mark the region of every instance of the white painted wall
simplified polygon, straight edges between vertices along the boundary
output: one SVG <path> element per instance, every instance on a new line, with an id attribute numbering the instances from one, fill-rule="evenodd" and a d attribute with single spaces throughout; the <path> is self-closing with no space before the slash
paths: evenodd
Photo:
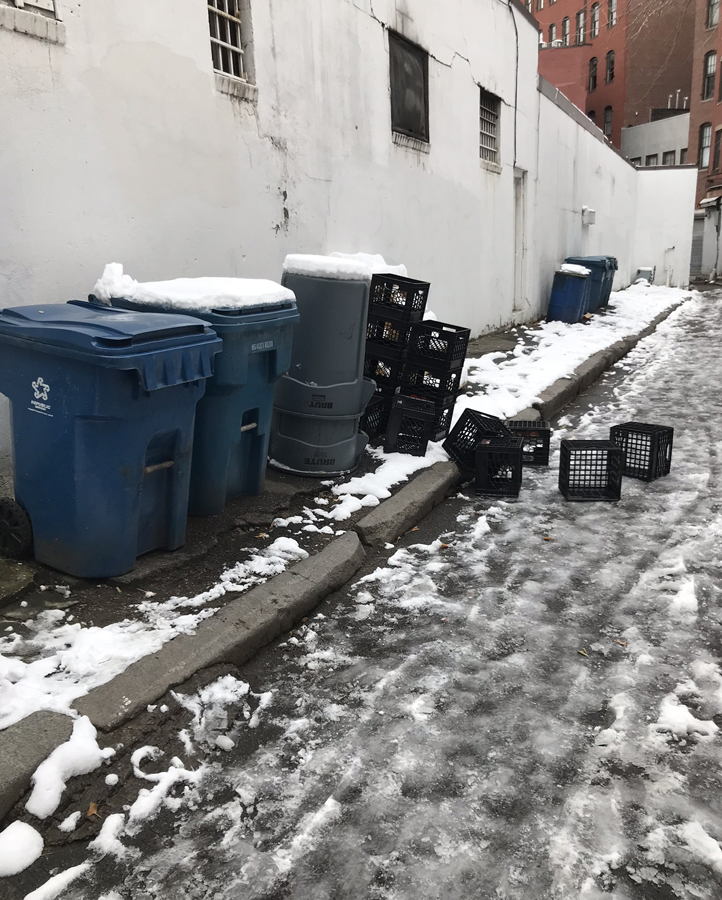
<path id="1" fill-rule="evenodd" d="M 675 151 L 675 165 L 681 164 L 681 150 L 688 147 L 690 114 L 686 113 L 653 122 L 644 123 L 626 128 L 622 128 L 621 145 L 621 153 L 629 159 L 639 158 L 643 167 L 649 155 L 658 154 L 658 165 L 663 165 L 663 153 L 670 151 Z"/>
<path id="2" fill-rule="evenodd" d="M 304 0 L 251 1 L 258 103 L 235 99 L 218 90 L 212 69 L 205 0 L 179 4 L 173 0 L 63 0 L 67 43 L 55 44 L 7 29 L 9 7 L 0 8 L 0 306 L 84 298 L 108 261 L 118 261 L 139 280 L 210 274 L 278 278 L 286 252 L 371 251 L 407 265 L 412 275 L 432 282 L 430 306 L 440 318 L 470 327 L 475 334 L 543 314 L 555 265 L 571 253 L 608 252 L 625 260 L 617 284 L 628 283 L 633 266 L 636 173 L 605 143 L 577 109 L 537 92 L 537 28 L 505 0 Z M 427 153 L 396 145 L 390 128 L 388 28 L 422 45 L 430 52 L 430 144 Z M 500 170 L 494 172 L 480 163 L 478 148 L 478 84 L 502 97 Z M 515 297 L 514 173 L 525 175 L 524 268 Z M 0 473 L 7 455 L 7 407 L 0 406 Z M 597 209 L 597 225 L 587 229 L 580 224 L 583 203 Z"/>
<path id="3" fill-rule="evenodd" d="M 633 265 L 635 275 L 637 268 L 656 266 L 655 283 L 676 286 L 687 286 L 689 280 L 694 212 L 694 199 L 697 181 L 697 170 L 693 167 L 686 168 L 638 170 L 636 217 L 636 228 Z"/>

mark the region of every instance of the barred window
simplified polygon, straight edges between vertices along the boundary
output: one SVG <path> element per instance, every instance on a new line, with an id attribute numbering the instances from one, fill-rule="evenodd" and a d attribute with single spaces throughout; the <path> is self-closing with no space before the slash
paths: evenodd
<path id="1" fill-rule="evenodd" d="M 676 162 L 676 150 L 670 151 L 664 151 L 662 158 L 662 166 L 674 166 Z"/>
<path id="2" fill-rule="evenodd" d="M 495 163 L 499 163 L 499 123 L 501 104 L 500 98 L 480 87 L 480 159 Z"/>
<path id="3" fill-rule="evenodd" d="M 244 54 L 242 38 L 242 24 L 240 0 L 207 0 L 213 65 L 216 71 L 241 79 L 246 79 L 246 70 L 244 64 Z"/>
<path id="4" fill-rule="evenodd" d="M 645 166 L 647 167 L 658 166 L 658 154 L 654 153 L 656 154 L 651 154 L 646 156 L 645 161 Z"/>
<path id="5" fill-rule="evenodd" d="M 58 20 L 62 20 L 60 5 L 60 0 L 9 0 L 10 5 L 19 8 L 26 8 L 32 12 L 40 11 L 48 13 Z"/>

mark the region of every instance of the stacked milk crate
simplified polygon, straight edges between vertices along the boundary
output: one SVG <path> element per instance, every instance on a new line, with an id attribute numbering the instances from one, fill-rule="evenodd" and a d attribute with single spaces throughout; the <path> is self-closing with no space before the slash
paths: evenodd
<path id="1" fill-rule="evenodd" d="M 386 434 L 385 452 L 397 451 L 423 456 L 429 440 L 440 441 L 448 433 L 459 388 L 470 330 L 424 318 L 430 284 L 409 278 L 384 274 L 374 276 L 371 285 L 364 375 L 377 383 L 376 393 L 368 405 L 362 427 L 371 437 Z"/>

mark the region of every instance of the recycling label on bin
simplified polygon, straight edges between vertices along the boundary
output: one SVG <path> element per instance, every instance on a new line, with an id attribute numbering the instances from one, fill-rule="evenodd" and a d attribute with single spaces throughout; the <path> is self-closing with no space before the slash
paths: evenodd
<path id="1" fill-rule="evenodd" d="M 28 408 L 29 410 L 52 418 L 51 406 L 48 402 L 49 396 L 51 389 L 50 385 L 45 382 L 42 377 L 38 377 L 31 385 L 35 398 L 31 400 L 31 404 Z"/>
<path id="2" fill-rule="evenodd" d="M 261 352 L 267 350 L 273 349 L 274 345 L 274 340 L 268 340 L 263 342 L 253 343 L 250 346 L 250 353 Z"/>

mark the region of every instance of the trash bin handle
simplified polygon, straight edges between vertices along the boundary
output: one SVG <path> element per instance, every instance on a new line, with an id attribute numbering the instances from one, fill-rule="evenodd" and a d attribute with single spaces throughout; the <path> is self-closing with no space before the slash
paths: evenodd
<path id="1" fill-rule="evenodd" d="M 174 466 L 174 460 L 169 460 L 164 462 L 144 467 L 144 474 L 150 474 L 160 470 L 168 469 Z"/>

